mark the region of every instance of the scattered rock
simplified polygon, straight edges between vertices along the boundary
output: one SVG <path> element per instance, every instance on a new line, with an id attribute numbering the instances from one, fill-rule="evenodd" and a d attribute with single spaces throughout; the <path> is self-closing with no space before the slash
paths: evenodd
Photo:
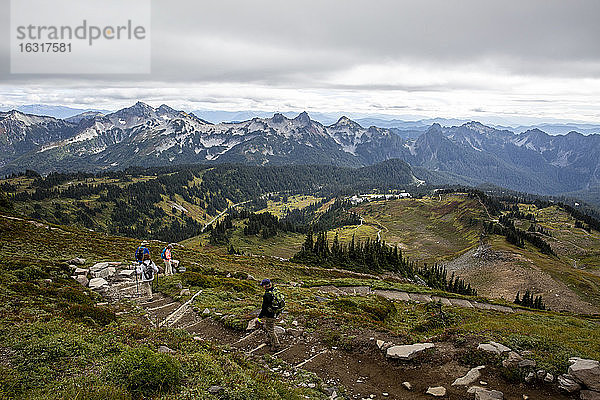
<path id="1" fill-rule="evenodd" d="M 190 289 L 182 289 L 180 292 L 180 296 L 189 296 L 191 294 Z"/>
<path id="2" fill-rule="evenodd" d="M 386 343 L 382 340 L 377 340 L 376 343 L 378 348 L 381 349 L 384 347 L 382 346 Z"/>
<path id="3" fill-rule="evenodd" d="M 536 362 L 534 360 L 528 359 L 523 359 L 523 360 L 519 362 L 518 367 L 521 368 L 532 368 L 536 366 Z"/>
<path id="4" fill-rule="evenodd" d="M 205 308 L 202 313 L 205 316 L 210 314 L 210 310 L 207 308 Z"/>
<path id="5" fill-rule="evenodd" d="M 500 391 L 487 389 L 479 387 L 476 387 L 475 392 L 474 390 L 475 396 L 475 400 L 503 400 L 503 393 Z"/>
<path id="6" fill-rule="evenodd" d="M 477 349 L 480 350 L 500 355 L 503 353 L 512 351 L 511 350 L 511 349 L 504 345 L 491 341 L 488 343 L 483 343 L 479 345 Z"/>
<path id="7" fill-rule="evenodd" d="M 81 267 L 76 267 L 74 271 L 74 275 L 86 275 L 88 273 L 88 269 L 80 268 Z"/>
<path id="8" fill-rule="evenodd" d="M 481 390 L 485 389 L 479 386 L 472 386 L 468 388 L 467 392 L 468 394 L 472 394 L 476 393 L 477 390 Z"/>
<path id="9" fill-rule="evenodd" d="M 302 330 L 298 329 L 290 328 L 286 330 L 286 332 L 294 337 L 298 337 L 302 336 Z"/>
<path id="10" fill-rule="evenodd" d="M 215 385 L 208 387 L 208 392 L 211 394 L 216 394 L 220 392 L 225 390 L 225 388 L 221 386 Z"/>
<path id="11" fill-rule="evenodd" d="M 600 400 L 600 392 L 592 390 L 581 390 L 580 395 L 580 399 L 583 400 Z"/>
<path id="12" fill-rule="evenodd" d="M 565 374 L 561 375 L 559 375 L 557 379 L 559 389 L 560 389 L 569 393 L 573 393 L 578 391 L 581 389 L 581 385 L 575 381 L 573 377 L 569 375 Z"/>
<path id="13" fill-rule="evenodd" d="M 255 330 L 256 328 L 257 323 L 257 319 L 255 318 L 251 320 L 248 323 L 246 330 Z M 205 311 L 209 310 L 207 309 L 203 310 Z M 210 312 L 206 313 L 207 314 L 211 313 Z M 205 314 L 204 311 L 203 314 Z"/>
<path id="14" fill-rule="evenodd" d="M 534 372 L 529 372 L 524 379 L 526 383 L 531 383 L 535 379 L 536 375 Z"/>
<path id="15" fill-rule="evenodd" d="M 167 346 L 162 345 L 158 347 L 158 352 L 161 353 L 175 353 L 175 350 L 173 350 L 167 347 Z"/>
<path id="16" fill-rule="evenodd" d="M 388 348 L 386 354 L 387 357 L 392 358 L 404 360 L 410 360 L 414 358 L 421 353 L 426 350 L 434 347 L 434 343 L 419 343 L 411 345 L 405 345 L 393 346 Z"/>
<path id="17" fill-rule="evenodd" d="M 537 371 L 536 376 L 538 380 L 542 380 L 544 379 L 546 375 L 546 371 L 542 369 Z"/>
<path id="18" fill-rule="evenodd" d="M 78 265 L 83 265 L 86 263 L 86 259 L 77 257 L 68 261 L 69 264 Z"/>
<path id="19" fill-rule="evenodd" d="M 460 378 L 457 378 L 452 384 L 452 386 L 457 386 L 459 385 L 466 386 L 470 385 L 477 380 L 478 380 L 481 375 L 480 370 L 486 367 L 484 366 L 480 366 L 473 368 L 467 372 L 467 374 Z"/>
<path id="20" fill-rule="evenodd" d="M 412 386 L 410 382 L 406 381 L 402 383 L 402 385 L 405 389 L 410 390 L 412 390 Z"/>
<path id="21" fill-rule="evenodd" d="M 87 286 L 89 282 L 88 278 L 84 275 L 78 275 L 73 277 L 75 280 L 83 286 Z"/>
<path id="22" fill-rule="evenodd" d="M 125 270 L 121 270 L 119 273 L 121 276 L 130 277 L 135 273 L 135 270 L 131 269 L 123 269 Z"/>
<path id="23" fill-rule="evenodd" d="M 441 386 L 436 386 L 438 387 L 429 387 L 425 393 L 435 397 L 442 397 L 446 395 L 446 391 L 445 387 Z"/>
<path id="24" fill-rule="evenodd" d="M 547 383 L 552 383 L 554 380 L 554 378 L 553 374 L 547 372 L 543 380 Z"/>
<path id="25" fill-rule="evenodd" d="M 109 264 L 108 262 L 100 262 L 102 263 L 97 263 L 93 265 L 90 269 L 91 272 L 98 271 L 106 268 L 110 265 Z"/>
<path id="26" fill-rule="evenodd" d="M 282 335 L 286 333 L 286 329 L 280 326 L 276 326 L 275 325 L 274 330 L 277 335 Z"/>
<path id="27" fill-rule="evenodd" d="M 523 361 L 523 357 L 518 353 L 514 351 L 510 351 L 508 355 L 508 358 L 502 361 L 502 365 L 506 368 L 510 368 L 517 367 L 520 362 Z"/>
<path id="28" fill-rule="evenodd" d="M 204 339 L 202 337 L 198 336 L 194 336 L 193 339 L 197 341 L 204 341 Z"/>
<path id="29" fill-rule="evenodd" d="M 294 320 L 290 323 L 294 326 L 297 327 L 299 324 L 297 320 Z"/>
<path id="30" fill-rule="evenodd" d="M 576 358 L 568 359 L 571 364 L 567 372 L 577 381 L 583 384 L 587 388 L 591 390 L 600 392 L 600 363 L 596 360 Z"/>
<path id="31" fill-rule="evenodd" d="M 94 290 L 97 289 L 101 288 L 107 285 L 108 285 L 108 283 L 105 279 L 101 278 L 94 278 L 89 281 L 89 288 Z"/>
<path id="32" fill-rule="evenodd" d="M 106 268 L 94 270 L 90 270 L 90 273 L 93 278 L 106 278 L 110 276 L 111 276 L 111 272 L 114 274 L 114 267 L 107 267 Z M 111 268 L 112 268 L 113 271 L 111 271 Z"/>

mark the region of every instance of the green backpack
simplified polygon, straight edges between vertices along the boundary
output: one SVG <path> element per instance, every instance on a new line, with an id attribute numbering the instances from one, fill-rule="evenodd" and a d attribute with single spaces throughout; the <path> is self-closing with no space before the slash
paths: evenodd
<path id="1" fill-rule="evenodd" d="M 284 295 L 275 288 L 272 290 L 273 300 L 270 308 L 273 312 L 276 315 L 280 314 L 283 309 L 284 309 L 285 305 L 285 299 Z"/>

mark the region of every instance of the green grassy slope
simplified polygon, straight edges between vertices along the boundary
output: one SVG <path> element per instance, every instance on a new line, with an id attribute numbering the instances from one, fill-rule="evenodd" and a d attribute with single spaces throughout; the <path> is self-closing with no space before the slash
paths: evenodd
<path id="1" fill-rule="evenodd" d="M 260 379 L 260 366 L 233 353 L 224 353 L 218 345 L 197 342 L 181 331 L 148 329 L 135 314 L 116 316 L 115 310 L 96 305 L 102 299 L 72 282 L 64 262 L 73 256 L 84 256 L 91 262 L 106 260 L 127 262 L 138 241 L 58 226 L 52 228 L 1 217 L 0 222 L 0 287 L 1 307 L 0 317 L 1 389 L 5 397 L 30 398 L 131 398 L 131 391 L 124 381 L 114 377 L 114 370 L 124 357 L 157 357 L 156 348 L 163 344 L 177 350 L 176 354 L 155 363 L 173 365 L 181 374 L 181 378 L 172 384 L 172 394 L 158 393 L 157 398 L 185 398 L 189 395 L 207 397 L 206 388 L 213 384 L 223 385 L 238 398 L 319 398 L 324 395 L 316 390 L 297 388 L 297 381 L 280 378 Z M 400 282 L 389 282 L 348 272 L 337 272 L 259 257 L 229 256 L 219 249 L 192 246 L 175 250 L 175 255 L 191 272 L 162 280 L 159 290 L 174 296 L 179 296 L 178 282 L 194 291 L 204 289 L 194 304 L 198 308 L 211 307 L 222 314 L 231 316 L 225 324 L 234 328 L 243 328 L 260 302 L 260 289 L 245 279 L 237 279 L 240 273 L 252 274 L 256 279 L 270 277 L 281 283 L 297 282 L 298 286 L 280 285 L 288 300 L 289 319 L 297 319 L 305 325 L 308 333 L 336 346 L 343 346 L 352 352 L 357 333 L 372 330 L 396 336 L 398 342 L 412 342 L 420 340 L 451 341 L 459 345 L 489 339 L 494 339 L 520 350 L 530 350 L 540 366 L 554 372 L 563 372 L 569 356 L 600 358 L 600 325 L 593 319 L 549 312 L 505 314 L 481 310 L 443 307 L 444 318 L 424 305 L 391 302 L 375 296 L 317 296 L 311 286 L 360 284 L 375 287 L 422 291 L 420 287 Z M 151 253 L 157 255 L 162 243 L 152 242 Z M 150 355 L 142 352 L 141 348 L 149 348 Z"/>

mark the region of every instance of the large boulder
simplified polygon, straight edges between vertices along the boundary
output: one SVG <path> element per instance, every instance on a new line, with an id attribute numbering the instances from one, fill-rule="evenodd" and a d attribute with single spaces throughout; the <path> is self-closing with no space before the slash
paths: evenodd
<path id="1" fill-rule="evenodd" d="M 433 343 L 418 343 L 411 345 L 400 345 L 392 346 L 387 349 L 386 356 L 390 358 L 405 360 L 410 360 L 414 358 L 424 351 L 435 346 Z"/>
<path id="2" fill-rule="evenodd" d="M 600 363 L 596 360 L 576 358 L 572 358 L 568 360 L 571 364 L 568 370 L 568 372 L 575 380 L 584 385 L 588 389 L 600 392 Z"/>
<path id="3" fill-rule="evenodd" d="M 491 353 L 498 355 L 500 355 L 506 352 L 510 352 L 512 350 L 506 346 L 502 345 L 502 344 L 491 341 L 488 343 L 483 343 L 479 345 L 477 349 L 483 351 Z"/>
<path id="4" fill-rule="evenodd" d="M 77 257 L 68 261 L 69 264 L 78 265 L 83 265 L 86 263 L 86 259 L 81 258 Z"/>
<path id="5" fill-rule="evenodd" d="M 108 285 L 108 283 L 105 279 L 101 278 L 94 278 L 89 281 L 89 288 L 92 289 L 99 289 L 107 285 Z"/>
<path id="6" fill-rule="evenodd" d="M 462 377 L 456 379 L 452 384 L 452 386 L 466 386 L 470 385 L 479 379 L 481 375 L 480 370 L 485 368 L 485 366 L 480 366 L 473 368 L 467 372 L 467 374 Z"/>
<path id="7" fill-rule="evenodd" d="M 559 375 L 557 379 L 559 389 L 560 389 L 569 393 L 573 393 L 578 391 L 581 389 L 581 385 L 575 381 L 573 377 L 569 375 L 565 374 L 561 375 Z"/>

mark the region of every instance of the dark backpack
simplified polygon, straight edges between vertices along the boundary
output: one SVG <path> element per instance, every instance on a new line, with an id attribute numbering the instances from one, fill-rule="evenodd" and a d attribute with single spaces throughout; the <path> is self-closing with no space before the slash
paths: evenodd
<path id="1" fill-rule="evenodd" d="M 281 313 L 285 306 L 285 298 L 283 294 L 275 288 L 274 288 L 272 292 L 273 299 L 272 302 L 271 307 L 270 307 L 274 314 L 277 315 Z"/>
<path id="2" fill-rule="evenodd" d="M 149 254 L 149 250 L 145 247 L 140 246 L 140 247 L 137 248 L 135 253 L 135 257 L 137 261 L 142 262 L 144 259 L 144 255 L 145 253 Z"/>
<path id="3" fill-rule="evenodd" d="M 143 263 L 142 272 L 144 276 L 144 279 L 148 281 L 153 279 L 154 270 L 151 262 L 147 263 Z"/>

